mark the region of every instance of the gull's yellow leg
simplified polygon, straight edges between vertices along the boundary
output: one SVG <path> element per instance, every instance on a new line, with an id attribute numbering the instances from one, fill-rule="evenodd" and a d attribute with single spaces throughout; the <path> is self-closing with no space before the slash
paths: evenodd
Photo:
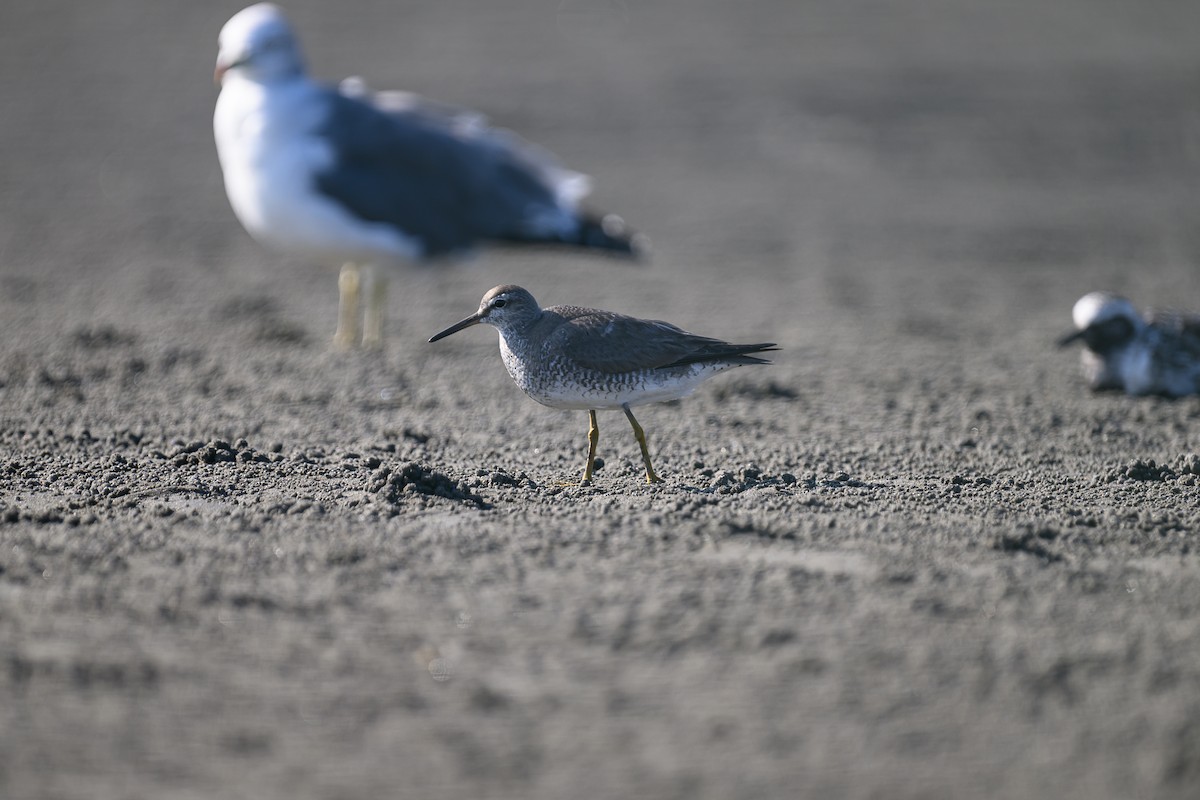
<path id="1" fill-rule="evenodd" d="M 367 302 L 364 314 L 363 334 L 362 343 L 365 348 L 378 348 L 382 346 L 386 299 L 388 284 L 388 277 L 384 270 L 377 266 L 373 266 L 370 270 L 367 295 Z"/>
<path id="2" fill-rule="evenodd" d="M 334 339 L 335 346 L 344 349 L 354 348 L 358 343 L 358 305 L 360 289 L 360 276 L 358 264 L 348 262 L 342 266 L 338 281 L 339 295 L 338 318 Z"/>
<path id="3" fill-rule="evenodd" d="M 640 447 L 646 469 L 647 483 L 658 483 L 663 481 L 655 473 L 652 467 L 646 439 L 644 432 L 632 413 L 628 405 L 623 405 L 622 407 L 633 428 L 638 443 Z"/>
<path id="4" fill-rule="evenodd" d="M 593 467 L 599 436 L 599 432 L 595 410 L 589 410 L 589 430 L 588 434 L 589 448 L 585 471 L 582 482 L 583 485 L 590 485 L 593 472 Z"/>

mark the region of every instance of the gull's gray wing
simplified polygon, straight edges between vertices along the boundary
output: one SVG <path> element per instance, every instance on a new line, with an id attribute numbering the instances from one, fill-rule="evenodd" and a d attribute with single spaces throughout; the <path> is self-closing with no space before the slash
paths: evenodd
<path id="1" fill-rule="evenodd" d="M 572 209 L 564 207 L 561 199 L 572 191 L 563 184 L 569 179 L 553 172 L 548 162 L 540 166 L 528 152 L 514 146 L 512 138 L 481 125 L 474 131 L 461 115 L 434 111 L 430 104 L 414 104 L 412 108 L 388 111 L 354 95 L 327 88 L 318 97 L 321 122 L 316 133 L 333 149 L 335 162 L 315 176 L 316 188 L 361 219 L 389 224 L 421 242 L 427 255 L 438 255 L 465 249 L 483 239 L 531 238 L 541 231 L 574 223 Z"/>
<path id="2" fill-rule="evenodd" d="M 459 106 L 430 99 L 416 93 L 398 90 L 372 90 L 360 76 L 350 76 L 339 83 L 338 90 L 341 94 L 367 103 L 384 112 L 399 115 L 410 115 L 428 124 L 441 127 L 457 136 L 469 138 L 484 135 L 489 130 L 487 116 L 477 111 Z"/>
<path id="3" fill-rule="evenodd" d="M 1152 325 L 1186 338 L 1195 342 L 1196 346 L 1200 348 L 1200 314 L 1169 309 L 1152 309 L 1145 314 L 1147 322 Z"/>

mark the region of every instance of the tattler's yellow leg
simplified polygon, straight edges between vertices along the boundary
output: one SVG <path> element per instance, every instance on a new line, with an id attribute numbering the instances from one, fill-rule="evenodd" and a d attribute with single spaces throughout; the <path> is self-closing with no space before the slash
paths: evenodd
<path id="1" fill-rule="evenodd" d="M 358 304 L 361 283 L 359 265 L 348 261 L 342 268 L 338 279 L 339 298 L 337 327 L 335 333 L 334 342 L 337 347 L 347 349 L 355 347 L 358 343 Z"/>
<path id="2" fill-rule="evenodd" d="M 632 413 L 627 403 L 622 407 L 633 428 L 637 440 L 640 447 L 646 470 L 647 482 L 652 484 L 655 483 L 663 482 L 661 478 L 656 475 L 652 467 L 646 439 L 643 429 L 637 421 Z"/>
<path id="3" fill-rule="evenodd" d="M 585 470 L 582 482 L 583 486 L 591 483 L 594 462 L 599 436 L 598 424 L 595 410 L 589 410 L 589 430 L 588 434 L 589 448 Z"/>

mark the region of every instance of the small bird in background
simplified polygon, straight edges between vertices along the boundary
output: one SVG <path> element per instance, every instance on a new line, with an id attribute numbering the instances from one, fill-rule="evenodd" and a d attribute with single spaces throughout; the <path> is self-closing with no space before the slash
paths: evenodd
<path id="1" fill-rule="evenodd" d="M 347 81 L 339 90 L 310 80 L 294 31 L 279 7 L 263 2 L 234 14 L 221 31 L 214 79 L 222 86 L 214 114 L 214 133 L 227 194 L 236 216 L 253 237 L 267 246 L 345 262 L 339 281 L 339 315 L 335 342 L 345 347 L 357 344 L 360 295 L 366 297 L 361 343 L 367 347 L 381 343 L 387 275 L 379 268 L 464 253 L 485 242 L 567 245 L 635 256 L 647 249 L 646 237 L 629 232 L 620 217 L 594 215 L 579 206 L 590 189 L 589 177 L 562 167 L 550 154 L 507 131 L 490 128 L 482 116 L 400 92 L 371 93 L 359 80 Z"/>
<path id="2" fill-rule="evenodd" d="M 1098 291 L 1084 295 L 1073 307 L 1073 320 L 1077 330 L 1059 339 L 1059 346 L 1065 346 L 1082 339 L 1084 346 L 1081 357 L 1083 373 L 1093 390 L 1120 390 L 1132 395 L 1157 395 L 1179 397 L 1200 392 L 1200 315 L 1152 309 L 1142 316 L 1128 299 L 1108 292 Z"/>
<path id="3" fill-rule="evenodd" d="M 430 343 L 482 322 L 498 329 L 501 355 L 511 377 L 530 398 L 551 408 L 585 410 L 589 412 L 589 448 L 582 484 L 591 484 L 599 434 L 595 410 L 624 410 L 640 447 L 648 483 L 662 482 L 652 467 L 645 434 L 630 409 L 634 406 L 683 398 L 711 376 L 738 366 L 771 363 L 752 354 L 778 349 L 774 343 L 736 344 L 692 334 L 666 322 L 640 319 L 602 310 L 572 306 L 554 306 L 542 309 L 528 291 L 516 285 L 500 285 L 485 293 L 475 313 L 429 338 Z"/>

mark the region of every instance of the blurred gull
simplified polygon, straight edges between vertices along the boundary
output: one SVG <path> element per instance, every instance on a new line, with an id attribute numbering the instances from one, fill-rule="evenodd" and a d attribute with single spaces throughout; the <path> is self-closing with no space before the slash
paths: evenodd
<path id="1" fill-rule="evenodd" d="M 1108 292 L 1096 291 L 1083 296 L 1073 307 L 1073 320 L 1077 330 L 1060 339 L 1059 344 L 1065 346 L 1077 340 L 1085 343 L 1081 359 L 1084 374 L 1093 390 L 1121 390 L 1131 395 L 1158 395 L 1177 397 L 1200 392 L 1200 315 L 1154 310 L 1140 315 L 1128 299 Z"/>
<path id="2" fill-rule="evenodd" d="M 569 245 L 635 255 L 645 247 L 644 236 L 631 236 L 618 216 L 595 217 L 578 206 L 591 187 L 587 176 L 562 168 L 549 153 L 506 131 L 489 128 L 483 116 L 400 92 L 371 93 L 359 79 L 350 79 L 336 90 L 309 79 L 294 31 L 279 7 L 265 3 L 248 7 L 230 18 L 220 33 L 215 78 L 222 85 L 214 116 L 215 139 L 229 199 L 238 219 L 255 239 L 271 247 L 345 261 L 339 281 L 339 316 L 335 342 L 346 347 L 357 343 L 359 292 L 366 294 L 362 342 L 367 346 L 380 344 L 387 277 L 373 266 L 418 262 L 468 251 L 481 242 Z"/>

